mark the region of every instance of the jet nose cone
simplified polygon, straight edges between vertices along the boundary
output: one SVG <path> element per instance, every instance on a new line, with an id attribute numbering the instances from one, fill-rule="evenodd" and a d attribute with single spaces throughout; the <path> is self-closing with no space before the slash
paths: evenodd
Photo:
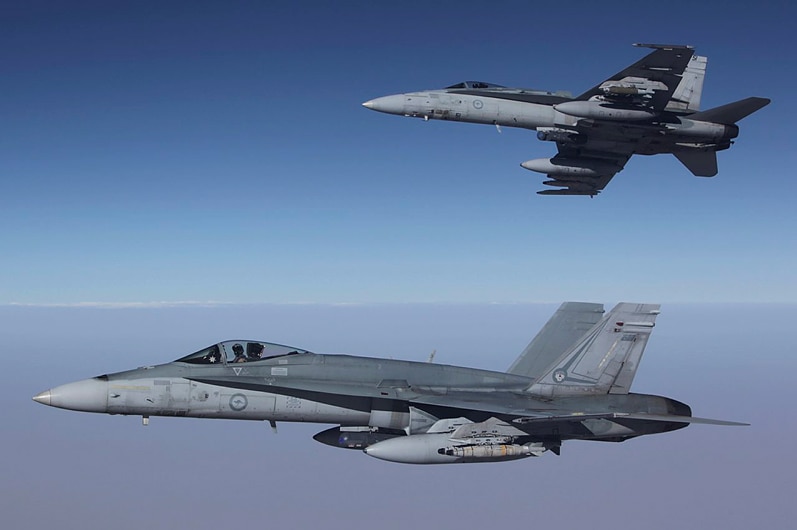
<path id="1" fill-rule="evenodd" d="M 366 108 L 377 111 L 387 113 L 404 115 L 404 95 L 392 95 L 377 98 L 364 102 L 362 105 Z"/>
<path id="2" fill-rule="evenodd" d="M 41 393 L 33 398 L 37 402 L 47 405 L 71 410 L 91 412 L 106 412 L 108 401 L 108 381 L 100 378 L 93 378 L 63 385 Z"/>
<path id="3" fill-rule="evenodd" d="M 49 406 L 51 403 L 51 390 L 46 390 L 36 395 L 32 399 L 37 402 Z"/>

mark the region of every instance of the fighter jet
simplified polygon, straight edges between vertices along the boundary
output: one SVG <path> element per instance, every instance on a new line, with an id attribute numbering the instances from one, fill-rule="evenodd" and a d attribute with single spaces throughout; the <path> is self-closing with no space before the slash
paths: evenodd
<path id="1" fill-rule="evenodd" d="M 564 440 L 586 440 L 619 442 L 643 435 L 678 430 L 692 423 L 746 425 L 693 417 L 689 406 L 673 399 L 629 391 L 659 311 L 659 304 L 620 303 L 606 315 L 601 303 L 565 302 L 505 373 L 424 362 L 313 353 L 302 349 L 260 341 L 234 340 L 213 344 L 170 363 L 100 376 L 59 386 L 32 398 L 42 404 L 79 411 L 142 416 L 145 426 L 152 415 L 268 421 L 276 431 L 276 421 L 326 423 L 336 425 L 313 436 L 316 440 L 334 447 L 363 450 L 367 455 L 392 462 L 424 464 L 501 461 L 535 457 L 549 451 L 558 455 Z"/>
<path id="2" fill-rule="evenodd" d="M 554 188 L 537 192 L 544 195 L 597 195 L 634 154 L 651 155 L 671 152 L 696 176 L 710 177 L 718 174 L 716 152 L 729 148 L 739 133 L 737 122 L 768 104 L 770 99 L 751 97 L 704 111 L 699 111 L 707 58 L 695 55 L 692 47 L 680 45 L 634 44 L 639 47 L 654 48 L 653 52 L 575 98 L 570 93 L 506 87 L 490 83 L 469 81 L 458 83 L 441 90 L 429 90 L 381 97 L 362 103 L 366 108 L 391 114 L 413 117 L 487 124 L 536 130 L 538 140 L 556 142 L 558 153 L 554 157 L 529 160 L 521 164 L 522 168 L 545 174 L 549 179 L 542 183 Z"/>

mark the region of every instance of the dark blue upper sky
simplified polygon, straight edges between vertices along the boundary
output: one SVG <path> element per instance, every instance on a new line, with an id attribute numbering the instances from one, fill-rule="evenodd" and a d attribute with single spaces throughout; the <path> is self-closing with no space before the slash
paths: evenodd
<path id="1" fill-rule="evenodd" d="M 399 4 L 303 2 L 11 2 L 0 9 L 0 61 L 3 71 L 0 144 L 0 302 L 51 303 L 211 300 L 235 302 L 342 302 L 599 300 L 700 301 L 794 301 L 795 236 L 793 120 L 794 7 L 784 2 L 711 6 L 686 2 L 654 3 L 404 2 Z M 513 86 L 582 91 L 644 55 L 631 42 L 689 43 L 710 58 L 702 105 L 708 108 L 753 95 L 773 98 L 773 104 L 742 122 L 737 146 L 719 155 L 720 174 L 711 180 L 694 178 L 671 156 L 635 157 L 598 198 L 536 196 L 542 178 L 519 168 L 520 161 L 553 155 L 554 148 L 527 131 L 405 119 L 368 112 L 360 103 L 377 96 L 477 79 Z"/>

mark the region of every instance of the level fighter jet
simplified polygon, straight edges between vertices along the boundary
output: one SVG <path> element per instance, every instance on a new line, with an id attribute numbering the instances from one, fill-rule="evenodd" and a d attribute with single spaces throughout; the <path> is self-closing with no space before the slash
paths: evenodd
<path id="1" fill-rule="evenodd" d="M 176 416 L 269 421 L 274 429 L 277 421 L 327 423 L 337 425 L 314 436 L 316 440 L 335 447 L 363 450 L 369 456 L 393 462 L 424 464 L 503 461 L 538 456 L 549 450 L 558 455 L 565 440 L 624 441 L 634 437 L 680 429 L 694 422 L 736 426 L 743 424 L 692 417 L 690 406 L 669 398 L 629 392 L 659 309 L 659 305 L 620 303 L 605 316 L 602 304 L 565 302 L 505 373 L 438 364 L 318 353 L 261 341 L 235 340 L 218 343 L 169 363 L 95 377 L 53 388 L 32 398 L 39 403 L 78 411 L 141 416 L 145 425 L 151 416 Z"/>
<path id="2" fill-rule="evenodd" d="M 489 83 L 468 81 L 456 84 L 441 90 L 431 90 L 380 97 L 363 103 L 368 109 L 404 116 L 487 124 L 536 130 L 538 139 L 557 143 L 558 154 L 552 158 L 533 159 L 522 163 L 522 168 L 545 174 L 550 178 L 542 183 L 555 188 L 537 192 L 546 195 L 597 195 L 634 154 L 651 155 L 671 152 L 696 176 L 710 177 L 717 174 L 716 152 L 729 148 L 739 132 L 736 122 L 769 104 L 770 99 L 751 97 L 705 111 L 699 111 L 707 58 L 695 55 L 692 47 L 675 45 L 634 44 L 655 50 L 642 59 L 575 98 L 569 93 L 506 87 Z"/>

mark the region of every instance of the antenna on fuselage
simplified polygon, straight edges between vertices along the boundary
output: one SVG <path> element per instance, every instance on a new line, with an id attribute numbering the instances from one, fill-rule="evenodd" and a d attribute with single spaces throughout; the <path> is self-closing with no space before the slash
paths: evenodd
<path id="1" fill-rule="evenodd" d="M 436 352 L 436 350 L 435 348 L 430 354 L 427 360 L 427 363 L 433 363 Z"/>

